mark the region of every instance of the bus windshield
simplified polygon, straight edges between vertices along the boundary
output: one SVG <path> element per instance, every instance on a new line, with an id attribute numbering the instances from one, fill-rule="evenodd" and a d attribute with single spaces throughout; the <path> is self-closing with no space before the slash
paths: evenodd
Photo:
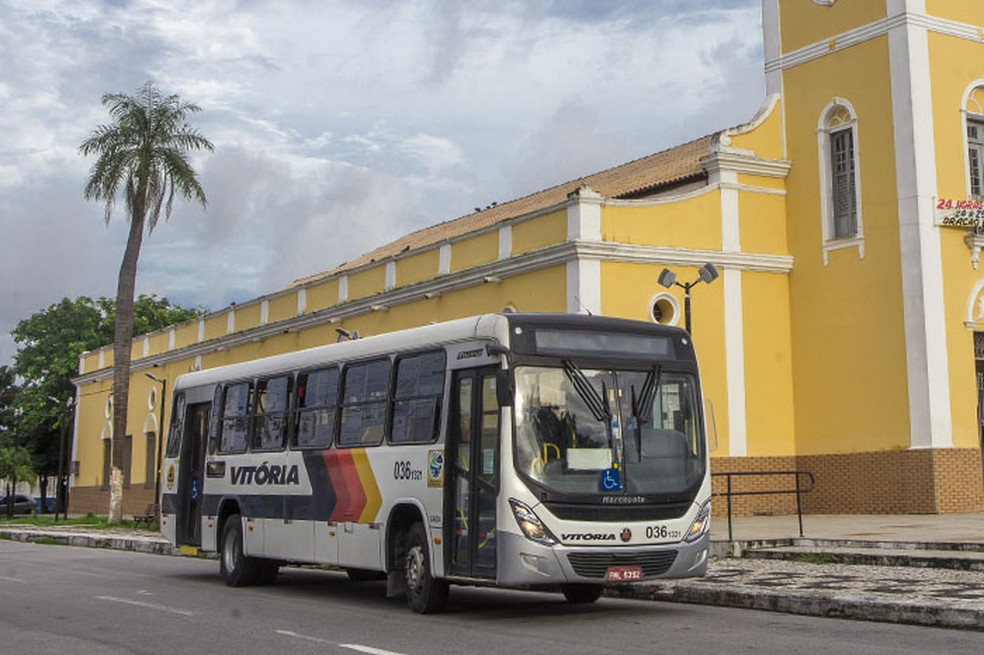
<path id="1" fill-rule="evenodd" d="M 551 492 L 579 495 L 623 493 L 649 496 L 684 493 L 703 479 L 705 468 L 702 433 L 698 414 L 696 380 L 692 374 L 654 369 L 647 371 L 600 369 L 581 369 L 568 360 L 558 367 L 520 366 L 515 369 L 516 391 L 516 464 L 519 472 Z"/>

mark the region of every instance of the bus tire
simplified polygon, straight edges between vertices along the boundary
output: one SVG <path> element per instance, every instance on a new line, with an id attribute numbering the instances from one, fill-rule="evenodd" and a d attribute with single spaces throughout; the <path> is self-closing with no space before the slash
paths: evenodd
<path id="1" fill-rule="evenodd" d="M 260 573 L 260 561 L 256 558 L 245 556 L 244 550 L 241 515 L 233 514 L 227 518 L 222 531 L 220 558 L 220 571 L 227 585 L 233 587 L 240 587 L 254 585 L 259 581 Z"/>
<path id="2" fill-rule="evenodd" d="M 603 585 L 589 584 L 563 584 L 561 588 L 563 595 L 569 603 L 580 604 L 587 604 L 592 603 L 598 600 L 602 594 L 604 589 Z"/>
<path id="3" fill-rule="evenodd" d="M 447 601 L 449 588 L 447 581 L 434 578 L 430 566 L 429 550 L 425 529 L 419 521 L 411 526 L 407 535 L 404 567 L 405 585 L 405 592 L 409 608 L 417 613 L 425 614 L 439 612 L 444 609 Z"/>

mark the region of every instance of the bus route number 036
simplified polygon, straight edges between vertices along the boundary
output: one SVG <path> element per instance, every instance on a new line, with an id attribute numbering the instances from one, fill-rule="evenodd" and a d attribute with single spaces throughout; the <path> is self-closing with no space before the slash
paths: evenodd
<path id="1" fill-rule="evenodd" d="M 405 480 L 418 481 L 423 479 L 423 473 L 422 469 L 414 469 L 410 461 L 397 461 L 394 463 L 393 476 L 395 480 Z"/>

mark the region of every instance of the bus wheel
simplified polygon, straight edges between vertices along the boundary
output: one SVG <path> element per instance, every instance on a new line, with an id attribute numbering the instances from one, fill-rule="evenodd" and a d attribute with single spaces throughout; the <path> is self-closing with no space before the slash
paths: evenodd
<path id="1" fill-rule="evenodd" d="M 422 524 L 418 522 L 412 525 L 407 536 L 404 574 L 405 578 L 405 591 L 409 608 L 415 612 L 424 614 L 438 612 L 444 608 L 448 597 L 448 583 L 444 580 L 434 579 L 430 567 L 429 550 L 425 531 Z"/>
<path id="2" fill-rule="evenodd" d="M 257 580 L 257 584 L 265 586 L 273 584 L 281 566 L 280 560 L 264 559 L 259 561 Z"/>
<path id="3" fill-rule="evenodd" d="M 254 558 L 245 556 L 243 548 L 242 523 L 240 514 L 233 514 L 228 517 L 224 525 L 221 541 L 220 569 L 227 586 L 238 587 L 253 585 L 257 583 L 260 575 L 260 562 Z"/>
<path id="4" fill-rule="evenodd" d="M 599 599 L 603 592 L 604 587 L 602 585 L 586 584 L 563 584 L 562 591 L 567 601 L 571 603 L 582 604 L 592 603 Z"/>

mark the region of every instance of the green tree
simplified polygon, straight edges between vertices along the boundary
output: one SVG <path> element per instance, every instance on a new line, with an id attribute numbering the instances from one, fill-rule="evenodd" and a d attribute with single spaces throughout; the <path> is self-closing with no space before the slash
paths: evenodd
<path id="1" fill-rule="evenodd" d="M 98 157 L 91 169 L 85 188 L 85 198 L 105 202 L 105 220 L 109 222 L 117 195 L 123 195 L 130 223 L 127 242 L 119 271 L 116 301 L 117 312 L 114 331 L 114 399 L 109 520 L 116 523 L 122 520 L 122 472 L 123 438 L 126 431 L 131 340 L 134 328 L 133 304 L 137 265 L 145 226 L 151 233 L 162 212 L 169 217 L 175 195 L 206 205 L 206 197 L 188 158 L 188 151 L 213 149 L 212 143 L 186 122 L 188 115 L 200 111 L 198 106 L 182 101 L 178 95 L 164 95 L 149 81 L 133 94 L 105 94 L 101 101 L 111 115 L 112 123 L 99 126 L 79 147 L 84 156 L 94 155 Z"/>
<path id="2" fill-rule="evenodd" d="M 17 442 L 27 448 L 32 455 L 34 468 L 41 478 L 41 499 L 47 497 L 45 481 L 59 471 L 59 457 L 68 457 L 71 445 L 61 448 L 61 429 L 71 436 L 73 414 L 68 410 L 75 397 L 75 388 L 71 381 L 77 374 L 79 357 L 82 352 L 99 348 L 111 342 L 115 319 L 115 304 L 111 299 L 82 297 L 71 300 L 66 298 L 20 321 L 11 333 L 19 349 L 14 357 L 14 367 L 5 371 L 0 367 L 0 431 L 6 424 L 12 433 L 15 428 L 13 419 L 3 419 L 7 414 L 20 416 L 16 422 Z M 203 308 L 184 308 L 156 295 L 141 295 L 134 301 L 134 321 L 137 336 L 195 318 L 205 313 Z M 13 385 L 14 373 L 22 379 L 23 387 L 4 393 L 6 376 L 10 378 L 9 385 Z M 63 459 L 61 471 L 68 470 Z"/>

